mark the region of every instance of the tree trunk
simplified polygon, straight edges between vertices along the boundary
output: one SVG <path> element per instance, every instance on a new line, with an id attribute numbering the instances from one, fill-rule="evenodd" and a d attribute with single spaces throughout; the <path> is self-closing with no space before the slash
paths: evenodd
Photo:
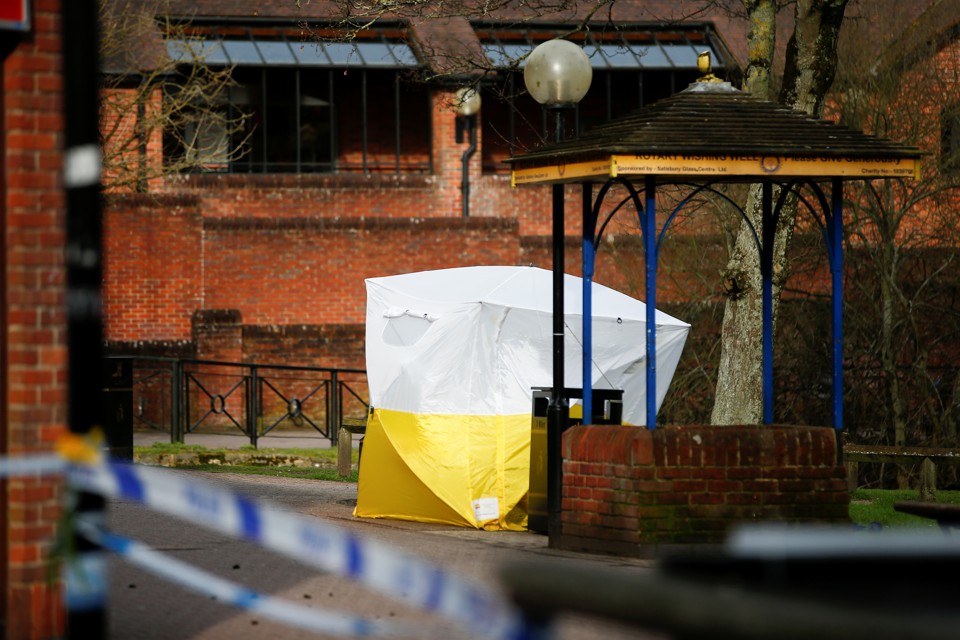
<path id="1" fill-rule="evenodd" d="M 714 408 L 711 419 L 714 424 L 756 424 L 762 422 L 762 297 L 759 257 L 748 226 L 742 221 L 735 246 L 724 275 L 724 281 L 727 297 L 722 328 L 722 351 L 719 366 Z M 780 103 L 815 116 L 821 116 L 825 96 L 833 81 L 836 64 L 837 39 L 847 0 L 798 0 L 796 4 L 795 29 L 788 45 L 783 87 L 780 92 Z M 748 47 L 750 58 L 744 88 L 761 97 L 769 95 L 769 70 L 775 46 L 775 3 L 770 0 L 742 0 L 751 21 Z M 793 232 L 796 207 L 788 203 L 781 212 L 774 245 L 773 300 L 774 320 L 776 318 L 781 287 L 788 273 L 786 258 Z M 759 185 L 751 189 L 745 209 L 759 235 L 761 206 Z"/>
<path id="2" fill-rule="evenodd" d="M 900 351 L 895 326 L 897 321 L 895 309 L 897 302 L 896 280 L 900 261 L 896 245 L 891 238 L 881 246 L 883 270 L 880 279 L 881 331 L 881 361 L 885 378 L 894 432 L 894 446 L 901 447 L 906 446 L 906 412 L 898 369 Z M 897 466 L 897 483 L 899 489 L 909 489 L 909 477 L 903 466 Z"/>

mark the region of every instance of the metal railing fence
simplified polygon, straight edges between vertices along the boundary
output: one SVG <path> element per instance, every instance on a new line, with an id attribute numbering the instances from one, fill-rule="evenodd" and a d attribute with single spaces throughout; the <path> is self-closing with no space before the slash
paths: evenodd
<path id="1" fill-rule="evenodd" d="M 340 426 L 344 418 L 366 417 L 368 411 L 366 371 L 358 369 L 244 363 L 163 357 L 109 356 L 108 359 L 128 359 L 132 361 L 133 377 L 133 407 L 131 428 L 168 432 L 172 443 L 183 443 L 189 433 L 242 433 L 256 448 L 258 439 L 272 432 L 309 430 L 329 439 L 331 446 L 336 446 Z"/>

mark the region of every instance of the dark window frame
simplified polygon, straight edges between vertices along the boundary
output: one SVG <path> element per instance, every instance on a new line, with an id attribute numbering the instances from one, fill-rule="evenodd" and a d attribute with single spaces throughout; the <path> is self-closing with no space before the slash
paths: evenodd
<path id="1" fill-rule="evenodd" d="M 199 52 L 209 64 L 232 66 L 235 74 L 250 88 L 258 83 L 260 102 L 250 110 L 257 115 L 258 130 L 246 132 L 232 142 L 232 148 L 237 148 L 237 140 L 246 137 L 247 153 L 226 165 L 196 170 L 220 173 L 357 173 L 432 174 L 434 170 L 431 133 L 432 115 L 428 88 L 416 82 L 420 94 L 409 97 L 416 107 L 405 104 L 401 83 L 405 74 L 416 73 L 420 67 L 408 45 L 379 31 L 372 38 L 348 43 L 291 43 L 280 29 L 269 40 L 252 34 L 251 29 L 235 29 L 225 32 L 208 28 L 197 41 L 168 41 L 168 50 L 175 59 L 187 60 Z M 305 93 L 303 86 L 303 75 L 325 75 L 328 117 L 324 154 L 326 161 L 310 162 L 305 157 L 303 126 Z M 349 74 L 360 76 L 359 162 L 350 162 L 341 157 L 342 147 L 339 139 L 340 109 L 349 107 L 341 96 L 347 83 L 338 79 Z M 295 121 L 287 126 L 286 137 L 294 139 L 291 159 L 276 160 L 277 147 L 282 145 L 277 128 L 277 109 L 289 109 Z M 388 94 L 392 96 L 392 116 L 382 116 L 382 102 L 371 106 L 369 99 L 371 77 L 381 82 L 388 75 Z M 418 116 L 423 120 L 415 125 L 429 136 L 411 155 L 414 159 L 409 161 L 404 144 L 404 132 Z M 392 140 L 392 158 L 384 160 L 383 145 L 374 154 L 371 142 L 374 120 L 378 131 Z M 271 86 L 283 73 L 293 79 L 278 88 L 283 95 L 290 91 L 285 103 Z M 231 100 L 227 109 L 243 108 Z M 259 83 L 250 81 L 259 69 Z M 388 134 L 382 124 L 387 121 L 391 123 Z M 314 49 L 314 54 L 305 53 L 304 49 Z"/>

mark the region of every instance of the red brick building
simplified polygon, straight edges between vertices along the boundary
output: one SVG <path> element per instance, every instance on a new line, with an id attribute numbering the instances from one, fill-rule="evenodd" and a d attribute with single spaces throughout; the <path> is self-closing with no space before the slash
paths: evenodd
<path id="1" fill-rule="evenodd" d="M 106 335 L 111 352 L 180 355 L 265 361 L 268 349 L 255 336 L 281 327 L 299 347 L 286 352 L 284 363 L 363 367 L 364 278 L 420 270 L 483 264 L 534 264 L 550 268 L 549 190 L 511 188 L 504 159 L 549 135 L 540 106 L 524 93 L 521 58 L 541 41 L 564 34 L 571 23 L 586 16 L 586 7 L 551 15 L 507 11 L 481 19 L 383 15 L 348 44 L 330 39 L 343 33 L 342 17 L 324 3 L 170 2 L 163 5 L 176 22 L 188 21 L 190 28 L 166 39 L 166 54 L 187 65 L 198 57 L 214 68 L 235 65 L 225 113 L 246 115 L 244 126 L 230 136 L 216 125 L 199 125 L 180 138 L 181 149 L 166 140 L 165 155 L 196 153 L 205 159 L 191 171 L 152 183 L 146 193 L 112 192 L 106 219 Z M 673 2 L 632 2 L 616 4 L 612 20 L 594 20 L 590 32 L 571 35 L 588 49 L 594 70 L 593 88 L 569 120 L 572 129 L 582 129 L 685 88 L 696 76 L 696 54 L 710 49 L 717 68 L 735 77 L 739 67 L 728 43 L 744 41 L 743 28 L 720 12 L 665 26 Z M 215 352 L 196 340 L 212 311 L 227 311 L 241 323 L 240 341 L 226 353 Z M 471 152 L 469 136 L 457 136 L 456 91 L 477 85 L 483 101 L 476 120 L 476 149 Z M 598 281 L 630 289 L 610 255 L 601 252 Z M 568 228 L 573 249 L 579 221 L 578 193 L 571 186 Z M 351 350 L 328 351 L 330 335 L 350 336 Z M 568 271 L 579 272 L 577 250 L 569 251 Z M 225 159 L 224 148 L 240 149 L 239 157 Z"/>

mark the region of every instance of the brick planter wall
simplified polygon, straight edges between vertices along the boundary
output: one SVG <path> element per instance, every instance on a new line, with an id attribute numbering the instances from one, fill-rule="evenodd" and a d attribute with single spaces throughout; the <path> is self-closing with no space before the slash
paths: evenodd
<path id="1" fill-rule="evenodd" d="M 577 426 L 566 431 L 563 441 L 564 456 L 561 548 L 646 557 L 652 557 L 665 548 L 722 542 L 732 525 L 761 521 L 848 522 L 849 499 L 843 468 L 837 461 L 836 436 L 832 428 L 784 426 L 707 426 L 693 425 L 655 429 L 617 426 Z"/>

